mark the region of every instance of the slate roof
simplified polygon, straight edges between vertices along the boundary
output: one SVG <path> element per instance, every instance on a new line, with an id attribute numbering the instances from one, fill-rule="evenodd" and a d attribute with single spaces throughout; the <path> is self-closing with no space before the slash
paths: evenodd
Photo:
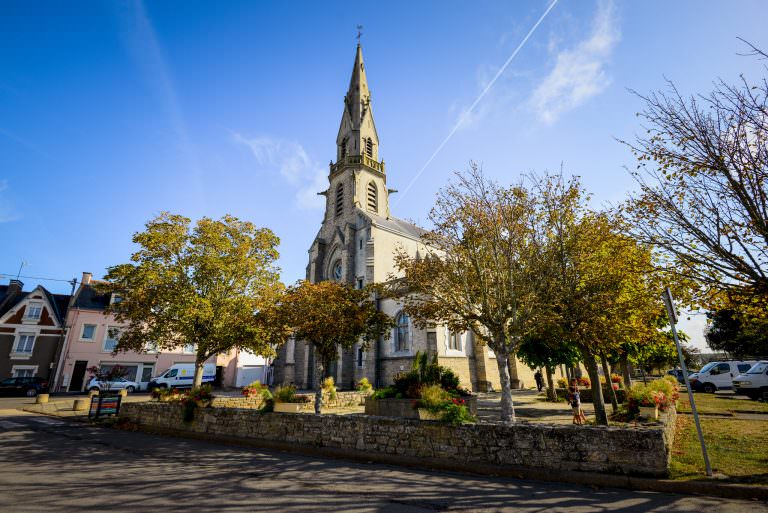
<path id="1" fill-rule="evenodd" d="M 395 217 L 385 218 L 369 212 L 365 212 L 365 215 L 369 217 L 374 225 L 387 230 L 397 232 L 416 239 L 421 238 L 427 231 L 407 221 Z"/>
<path id="2" fill-rule="evenodd" d="M 98 293 L 94 287 L 90 285 L 85 285 L 80 288 L 76 294 L 76 298 L 73 305 L 73 308 L 96 310 L 104 310 L 109 305 L 110 299 L 110 293 Z"/>

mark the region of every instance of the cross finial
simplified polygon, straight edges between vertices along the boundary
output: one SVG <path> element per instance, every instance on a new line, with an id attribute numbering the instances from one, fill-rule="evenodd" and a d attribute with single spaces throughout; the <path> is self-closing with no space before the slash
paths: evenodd
<path id="1" fill-rule="evenodd" d="M 357 30 L 357 35 L 358 45 L 360 44 L 360 40 L 362 36 L 363 32 L 362 34 L 363 25 L 358 25 L 356 26 Z"/>

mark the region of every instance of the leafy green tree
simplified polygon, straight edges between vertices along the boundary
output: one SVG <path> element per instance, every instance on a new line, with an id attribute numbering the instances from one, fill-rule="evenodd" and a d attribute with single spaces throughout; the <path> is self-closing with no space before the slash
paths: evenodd
<path id="1" fill-rule="evenodd" d="M 750 357 L 759 357 L 768 354 L 768 321 L 763 319 L 738 316 L 734 310 L 723 309 L 708 313 L 708 317 L 711 322 L 706 332 L 707 345 L 715 351 L 722 351 L 739 358 Z"/>
<path id="2" fill-rule="evenodd" d="M 571 367 L 577 365 L 580 358 L 578 350 L 573 346 L 563 342 L 561 337 L 555 335 L 557 330 L 543 330 L 540 334 L 527 336 L 518 348 L 516 355 L 523 363 L 532 368 L 544 368 L 547 381 L 547 395 L 549 400 L 553 401 L 557 400 L 553 375 L 554 368 L 560 365 Z"/>
<path id="3" fill-rule="evenodd" d="M 338 359 L 340 349 L 351 349 L 359 340 L 365 346 L 381 337 L 388 337 L 394 322 L 392 318 L 377 309 L 375 300 L 370 290 L 353 288 L 331 281 L 325 281 L 313 284 L 307 281 L 302 281 L 287 290 L 281 299 L 278 316 L 296 340 L 309 342 L 314 347 L 322 383 L 332 362 Z M 320 414 L 322 405 L 322 389 L 318 387 L 315 397 L 315 412 Z"/>
<path id="4" fill-rule="evenodd" d="M 425 245 L 415 257 L 402 250 L 396 253 L 395 264 L 400 274 L 393 276 L 391 293 L 401 296 L 406 310 L 420 327 L 433 322 L 444 323 L 453 332 L 472 331 L 475 337 L 492 349 L 496 355 L 501 387 L 501 422 L 514 422 L 514 415 L 508 362 L 526 336 L 533 330 L 543 312 L 539 305 L 540 292 L 545 283 L 539 273 L 542 268 L 538 260 L 544 256 L 543 236 L 535 204 L 528 190 L 523 186 L 503 187 L 487 179 L 476 165 L 472 165 L 467 173 L 456 174 L 456 181 L 440 191 L 429 216 L 434 228 L 421 237 Z"/>
<path id="5" fill-rule="evenodd" d="M 239 347 L 266 356 L 274 355 L 276 346 L 284 342 L 286 332 L 264 314 L 279 296 L 282 286 L 276 266 L 278 239 L 269 229 L 256 227 L 252 224 L 228 215 L 218 220 L 202 217 L 193 228 L 188 218 L 165 212 L 147 223 L 145 231 L 134 234 L 132 241 L 140 247 L 131 257 L 131 262 L 110 267 L 106 276 L 107 282 L 100 287 L 103 291 L 119 293 L 122 300 L 110 305 L 108 311 L 127 326 L 120 331 L 117 351 L 144 351 L 149 343 L 161 351 L 194 344 L 196 355 L 196 368 L 193 386 L 201 385 L 203 365 L 210 357 Z"/>

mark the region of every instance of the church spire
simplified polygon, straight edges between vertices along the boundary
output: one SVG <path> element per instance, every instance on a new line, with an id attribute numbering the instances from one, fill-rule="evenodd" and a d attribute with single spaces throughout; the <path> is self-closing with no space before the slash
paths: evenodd
<path id="1" fill-rule="evenodd" d="M 352 72 L 347 93 L 344 98 L 344 109 L 337 139 L 338 152 L 337 159 L 341 164 L 347 156 L 366 156 L 374 161 L 378 161 L 378 148 L 379 142 L 373 118 L 371 104 L 371 98 L 366 74 L 361 45 L 358 43 Z"/>

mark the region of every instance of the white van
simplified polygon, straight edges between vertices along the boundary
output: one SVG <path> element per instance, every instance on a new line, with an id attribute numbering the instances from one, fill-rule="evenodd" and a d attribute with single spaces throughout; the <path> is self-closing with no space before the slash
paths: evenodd
<path id="1" fill-rule="evenodd" d="M 719 362 L 710 362 L 697 372 L 689 375 L 689 381 L 693 390 L 709 393 L 713 393 L 718 390 L 729 390 L 733 388 L 733 378 L 748 371 L 756 362 L 754 361 L 721 361 Z"/>
<path id="2" fill-rule="evenodd" d="M 173 365 L 168 369 L 157 377 L 153 377 L 148 386 L 148 391 L 157 388 L 191 388 L 193 383 L 195 371 L 195 364 L 183 364 L 179 363 Z M 214 382 L 216 375 L 216 368 L 214 364 L 204 364 L 202 382 L 204 384 Z"/>
<path id="3" fill-rule="evenodd" d="M 762 360 L 749 369 L 746 373 L 741 374 L 734 378 L 733 383 L 736 393 L 747 396 L 754 400 L 762 398 L 768 399 L 768 360 Z"/>

